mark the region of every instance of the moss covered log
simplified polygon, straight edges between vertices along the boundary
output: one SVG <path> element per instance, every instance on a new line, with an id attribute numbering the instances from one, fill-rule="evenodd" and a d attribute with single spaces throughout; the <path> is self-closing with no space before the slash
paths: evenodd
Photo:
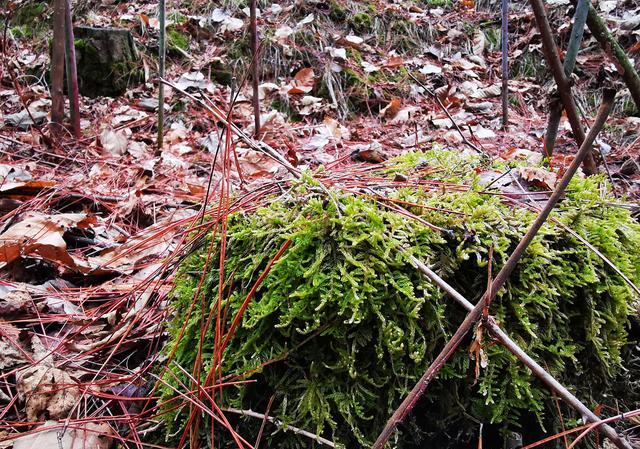
<path id="1" fill-rule="evenodd" d="M 480 174 L 487 171 L 476 158 L 435 151 L 409 154 L 391 162 L 384 173 L 390 179 L 374 198 L 369 190 L 356 194 L 335 189 L 329 196 L 309 177 L 255 213 L 230 216 L 224 275 L 222 333 L 226 332 L 257 279 L 286 240 L 293 242 L 280 259 L 276 261 L 253 297 L 224 352 L 222 373 L 252 382 L 224 388 L 220 406 L 264 413 L 272 397 L 271 416 L 349 447 L 366 447 L 464 317 L 464 312 L 408 263 L 402 248 L 426 262 L 469 299 L 476 299 L 486 290 L 488 254 L 492 247 L 494 270 L 499 270 L 536 215 L 496 189 L 487 191 Z M 633 344 L 627 326 L 634 299 L 632 289 L 602 259 L 555 222 L 545 225 L 490 308 L 498 321 L 518 343 L 591 406 L 605 402 Z M 521 431 L 525 443 L 560 427 L 552 396 L 513 355 L 485 335 L 481 340 L 481 352 L 458 351 L 393 442 L 393 447 L 460 447 L 477 440 L 480 422 L 503 435 Z M 624 208 L 613 206 L 601 178 L 573 179 L 568 194 L 552 217 L 584 237 L 636 283 L 640 280 L 640 227 Z M 202 297 L 195 297 L 207 253 L 204 249 L 191 255 L 182 266 L 175 292 L 175 313 L 167 352 L 176 351 L 172 374 L 165 376 L 165 399 L 173 398 L 190 381 L 178 365 L 191 373 L 198 352 L 202 324 L 216 308 L 219 273 L 215 262 L 206 274 Z M 268 432 L 273 447 L 310 447 L 310 441 L 301 435 Z M 185 426 L 189 415 L 189 404 L 167 412 L 168 435 Z M 212 326 L 204 331 L 202 380 L 210 369 L 215 330 Z M 262 422 L 253 417 L 234 421 L 239 433 L 253 442 Z M 397 171 L 415 182 L 416 187 L 390 187 Z M 216 432 L 221 447 L 234 447 L 233 439 L 224 431 Z M 565 423 L 577 418 L 563 408 Z M 204 441 L 209 434 L 208 426 L 202 426 Z"/>

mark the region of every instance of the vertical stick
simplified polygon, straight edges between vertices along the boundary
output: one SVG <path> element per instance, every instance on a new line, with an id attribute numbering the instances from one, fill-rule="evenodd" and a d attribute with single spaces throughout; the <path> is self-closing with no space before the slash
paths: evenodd
<path id="1" fill-rule="evenodd" d="M 63 94 L 64 74 L 65 44 L 65 6 L 66 0 L 54 0 L 53 23 L 53 36 L 51 66 L 51 96 L 52 100 L 51 119 L 51 129 L 53 134 L 58 134 L 62 129 L 62 125 L 64 117 L 64 98 Z"/>
<path id="2" fill-rule="evenodd" d="M 67 82 L 67 88 L 70 106 L 70 116 L 72 124 L 74 136 L 79 139 L 82 135 L 80 124 L 79 101 L 79 95 L 76 60 L 75 45 L 71 8 L 71 0 L 65 0 L 65 33 L 66 37 L 65 44 L 65 55 Z"/>
<path id="3" fill-rule="evenodd" d="M 542 0 L 530 0 L 538 28 L 541 34 L 545 58 L 550 67 L 558 88 L 559 94 L 572 130 L 577 142 L 581 147 L 585 139 L 585 133 L 574 101 L 570 82 L 565 75 L 563 66 L 559 56 L 557 47 L 555 43 L 552 31 L 546 15 L 544 4 Z M 586 174 L 590 175 L 596 173 L 596 166 L 593 154 L 589 153 L 584 159 L 583 168 Z"/>
<path id="4" fill-rule="evenodd" d="M 508 31 L 508 26 L 509 0 L 502 0 L 502 27 L 501 36 L 502 58 L 502 124 L 505 131 L 508 127 L 508 91 L 509 69 L 508 42 L 509 38 Z"/>
<path id="5" fill-rule="evenodd" d="M 583 36 L 584 29 L 590 4 L 590 0 L 579 0 L 576 9 L 574 17 L 574 25 L 573 25 L 568 46 L 563 65 L 565 76 L 570 77 L 575 67 L 576 58 L 579 51 Z M 553 153 L 562 110 L 562 104 L 554 94 L 550 102 L 548 122 L 544 145 L 544 153 L 549 159 Z"/>
<path id="6" fill-rule="evenodd" d="M 259 86 L 259 66 L 258 45 L 257 22 L 257 0 L 251 0 L 250 8 L 251 38 L 251 48 L 253 61 L 252 68 L 252 78 L 253 96 L 252 101 L 254 113 L 254 122 L 255 126 L 254 137 L 258 138 L 260 131 L 260 119 Z"/>
<path id="7" fill-rule="evenodd" d="M 610 32 L 605 21 L 601 18 L 593 5 L 589 3 L 589 9 L 587 21 L 588 27 L 607 55 L 614 63 L 617 69 L 628 88 L 636 105 L 636 111 L 640 112 L 640 77 L 634 66 L 627 56 L 625 51 L 614 36 Z"/>
<path id="8" fill-rule="evenodd" d="M 158 5 L 159 29 L 159 78 L 164 78 L 165 74 L 166 42 L 165 9 L 165 0 L 159 0 Z M 160 81 L 158 87 L 158 117 L 157 128 L 158 132 L 157 137 L 157 149 L 156 153 L 160 153 L 163 148 L 164 118 L 164 83 Z"/>

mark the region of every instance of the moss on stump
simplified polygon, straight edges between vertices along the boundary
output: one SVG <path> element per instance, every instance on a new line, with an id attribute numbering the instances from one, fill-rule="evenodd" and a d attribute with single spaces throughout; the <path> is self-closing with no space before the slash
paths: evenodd
<path id="1" fill-rule="evenodd" d="M 81 26 L 74 28 L 79 88 L 82 95 L 90 97 L 106 96 L 115 97 L 123 94 L 129 85 L 143 82 L 144 74 L 141 62 L 132 37 L 128 30 L 112 28 L 99 28 Z"/>

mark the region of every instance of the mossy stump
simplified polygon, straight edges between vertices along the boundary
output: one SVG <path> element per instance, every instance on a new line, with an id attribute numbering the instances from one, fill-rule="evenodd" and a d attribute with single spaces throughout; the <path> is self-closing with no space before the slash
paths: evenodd
<path id="1" fill-rule="evenodd" d="M 123 94 L 129 85 L 142 82 L 144 77 L 141 62 L 134 43 L 131 33 L 125 29 L 80 26 L 74 27 L 79 89 L 81 94 L 90 97 L 106 96 L 115 97 Z"/>
<path id="2" fill-rule="evenodd" d="M 264 201 L 265 207 L 229 215 L 224 247 L 219 232 L 212 232 L 202 247 L 184 260 L 177 277 L 167 351 L 173 358 L 169 370 L 162 370 L 166 440 L 174 444 L 185 429 L 203 446 L 210 443 L 211 416 L 182 398 L 198 387 L 191 373 L 199 374 L 202 385 L 213 378 L 227 384 L 215 401 L 222 408 L 263 412 L 287 425 L 307 430 L 348 449 L 369 448 L 388 419 L 465 317 L 465 312 L 411 265 L 406 251 L 431 266 L 462 295 L 475 301 L 486 288 L 490 267 L 497 273 L 538 214 L 488 183 L 487 176 L 518 168 L 518 162 L 487 162 L 481 158 L 434 149 L 393 158 L 359 182 L 370 187 L 364 195 L 337 186 L 325 192 L 311 172 Z M 640 224 L 607 193 L 605 177 L 573 178 L 566 195 L 540 231 L 491 305 L 491 312 L 520 346 L 590 407 L 600 404 L 604 410 L 632 410 L 640 407 L 635 386 L 637 359 L 638 334 L 630 331 L 636 297 L 629 284 L 610 267 L 612 263 L 637 285 L 640 281 Z M 565 427 L 575 427 L 580 418 L 562 405 L 562 419 L 558 419 L 558 403 L 546 387 L 513 355 L 478 327 L 455 353 L 388 445 L 396 449 L 457 449 L 476 446 L 481 423 L 486 447 L 503 447 L 514 439 L 530 444 Z M 285 449 L 314 448 L 308 438 L 270 427 L 265 445 Z M 262 419 L 230 417 L 233 428 L 249 441 L 261 431 Z M 216 425 L 215 448 L 238 447 L 228 432 Z M 200 433 L 193 430 L 191 413 L 201 420 Z M 605 257 L 598 256 L 576 235 L 589 242 Z M 399 174 L 411 182 L 393 182 Z M 224 248 L 224 271 L 218 263 Z"/>

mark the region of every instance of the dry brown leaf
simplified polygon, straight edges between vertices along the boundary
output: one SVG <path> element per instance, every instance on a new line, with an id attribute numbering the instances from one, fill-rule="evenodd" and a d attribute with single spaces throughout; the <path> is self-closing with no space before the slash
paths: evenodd
<path id="1" fill-rule="evenodd" d="M 16 375 L 18 397 L 26 403 L 25 407 L 28 421 L 39 421 L 41 413 L 46 412 L 51 419 L 65 419 L 71 410 L 78 402 L 82 395 L 77 384 L 67 372 L 53 366 L 52 357 L 47 357 L 36 365 L 21 369 Z"/>
<path id="2" fill-rule="evenodd" d="M 313 89 L 315 73 L 312 68 L 304 68 L 297 72 L 290 84 L 288 91 L 289 94 L 296 94 L 309 93 Z"/>
<path id="3" fill-rule="evenodd" d="M 557 181 L 557 175 L 542 168 L 534 167 L 520 167 L 518 170 L 520 176 L 525 180 L 533 184 L 534 186 L 547 189 L 552 189 L 555 185 Z"/>
<path id="4" fill-rule="evenodd" d="M 486 42 L 484 31 L 478 29 L 474 35 L 473 40 L 472 46 L 472 50 L 473 54 L 482 58 L 484 53 Z"/>
<path id="5" fill-rule="evenodd" d="M 394 97 L 391 102 L 380 111 L 379 115 L 383 118 L 388 119 L 386 120 L 393 119 L 397 115 L 400 110 L 402 105 L 400 99 Z"/>
<path id="6" fill-rule="evenodd" d="M 94 423 L 90 422 L 70 427 L 66 426 L 64 422 L 46 421 L 43 425 L 39 427 L 33 432 L 18 438 L 13 441 L 13 449 L 47 449 L 51 448 L 62 449 L 109 449 L 112 439 L 112 428 L 106 423 Z M 64 429 L 64 433 L 60 431 Z"/>
<path id="7" fill-rule="evenodd" d="M 18 340 L 19 338 L 20 330 L 12 324 L 0 319 L 0 370 L 16 366 L 27 362 L 26 357 L 20 349 Z"/>
<path id="8" fill-rule="evenodd" d="M 471 93 L 471 97 L 478 99 L 483 99 L 500 96 L 501 94 L 501 87 L 499 84 L 495 84 L 488 87 L 481 89 L 476 90 L 475 92 Z"/>
<path id="9" fill-rule="evenodd" d="M 404 61 L 402 57 L 400 56 L 391 56 L 383 63 L 382 67 L 387 68 L 396 68 L 401 66 L 404 65 Z"/>
<path id="10" fill-rule="evenodd" d="M 122 155 L 126 152 L 128 141 L 126 134 L 122 131 L 116 131 L 109 129 L 105 129 L 100 136 L 100 143 L 103 149 L 109 153 L 115 155 Z"/>
<path id="11" fill-rule="evenodd" d="M 46 260 L 56 262 L 70 268 L 75 268 L 75 263 L 67 251 L 66 243 L 62 237 L 63 233 L 68 229 L 73 227 L 80 228 L 86 228 L 95 221 L 95 217 L 89 217 L 85 214 L 70 214 L 48 215 L 35 212 L 28 212 L 22 221 L 10 227 L 4 234 L 0 235 L 0 267 L 4 266 L 21 256 L 33 256 L 40 257 Z"/>
<path id="12" fill-rule="evenodd" d="M 99 255 L 88 258 L 83 270 L 102 273 L 105 272 L 117 272 L 125 274 L 130 274 L 137 270 L 146 259 L 157 257 L 165 253 L 167 255 L 172 248 L 171 237 L 162 234 L 159 226 L 148 228 L 146 232 L 130 239 L 122 245 L 102 251 Z M 78 266 L 83 264 L 76 259 Z"/>

